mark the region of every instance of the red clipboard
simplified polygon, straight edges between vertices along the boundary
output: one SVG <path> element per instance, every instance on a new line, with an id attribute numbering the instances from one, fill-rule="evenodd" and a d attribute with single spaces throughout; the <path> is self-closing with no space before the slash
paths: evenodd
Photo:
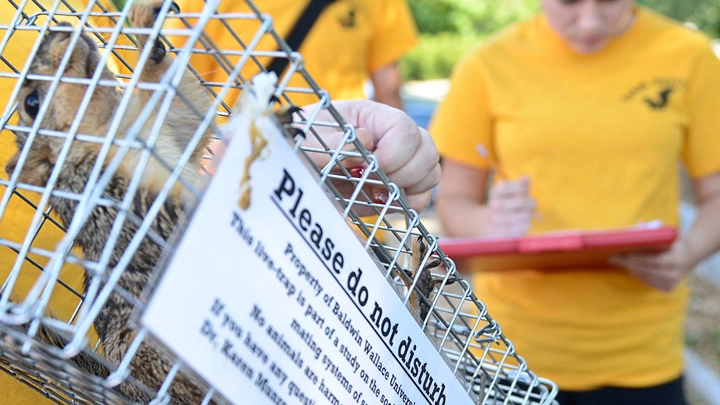
<path id="1" fill-rule="evenodd" d="M 559 269 L 571 267 L 582 268 L 608 266 L 608 257 L 615 254 L 637 251 L 666 251 L 677 237 L 677 230 L 673 227 L 660 225 L 651 227 L 645 226 L 637 226 L 625 228 L 593 231 L 565 231 L 537 234 L 514 238 L 440 238 L 438 242 L 443 252 L 456 262 L 459 269 L 470 268 L 489 271 L 515 269 Z"/>

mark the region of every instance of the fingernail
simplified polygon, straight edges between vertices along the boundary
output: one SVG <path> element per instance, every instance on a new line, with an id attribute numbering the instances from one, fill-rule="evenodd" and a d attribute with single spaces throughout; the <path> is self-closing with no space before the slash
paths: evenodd
<path id="1" fill-rule="evenodd" d="M 349 170 L 352 177 L 357 178 L 359 178 L 363 176 L 366 168 L 366 166 L 359 166 L 361 167 L 356 167 L 352 168 Z"/>

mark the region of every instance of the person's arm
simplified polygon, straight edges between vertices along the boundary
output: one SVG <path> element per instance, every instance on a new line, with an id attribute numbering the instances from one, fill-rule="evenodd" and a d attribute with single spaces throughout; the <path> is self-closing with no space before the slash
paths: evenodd
<path id="1" fill-rule="evenodd" d="M 519 236 L 528 232 L 535 209 L 535 202 L 529 195 L 530 180 L 526 177 L 511 181 L 507 180 L 496 183 L 489 191 L 486 204 L 486 189 L 490 171 L 473 167 L 445 158 L 442 164 L 442 181 L 436 201 L 435 208 L 445 233 L 449 236 L 458 237 L 485 236 Z"/>
<path id="2" fill-rule="evenodd" d="M 381 103 L 400 109 L 405 109 L 401 97 L 401 89 L 402 81 L 397 61 L 370 72 L 370 76 L 374 89 L 374 100 Z"/>
<path id="3" fill-rule="evenodd" d="M 677 286 L 681 279 L 692 271 L 695 266 L 708 256 L 720 249 L 720 172 L 694 180 L 694 188 L 697 201 L 697 215 L 688 233 L 678 239 L 668 251 L 654 254 L 648 253 L 629 254 L 616 256 L 611 259 L 612 264 L 626 268 L 648 285 L 661 291 L 670 291 Z"/>

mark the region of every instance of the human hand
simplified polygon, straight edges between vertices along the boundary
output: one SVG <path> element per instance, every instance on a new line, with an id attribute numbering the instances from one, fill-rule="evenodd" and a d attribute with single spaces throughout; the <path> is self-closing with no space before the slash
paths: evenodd
<path id="1" fill-rule="evenodd" d="M 525 176 L 515 180 L 503 180 L 492 186 L 489 191 L 487 204 L 488 212 L 488 221 L 485 234 L 488 236 L 520 236 L 526 234 L 529 230 L 531 221 L 535 215 L 536 204 L 533 198 L 529 196 L 530 179 Z"/>
<path id="2" fill-rule="evenodd" d="M 403 111 L 383 104 L 366 100 L 354 100 L 352 101 L 334 101 L 333 105 L 346 122 L 356 127 L 357 140 L 376 157 L 379 167 L 393 183 L 405 191 L 407 204 L 420 213 L 430 202 L 432 188 L 440 182 L 439 154 L 432 139 L 427 131 L 419 126 Z M 315 129 L 330 150 L 342 149 L 354 149 L 354 144 L 343 144 L 345 133 L 335 127 L 316 125 Z M 226 148 L 224 142 L 218 140 L 209 144 L 214 156 L 211 162 L 205 162 L 205 170 L 213 174 L 217 163 L 221 160 Z M 374 198 L 387 201 L 389 192 L 385 187 L 369 186 L 365 193 Z M 328 163 L 330 155 L 326 153 L 308 153 L 316 166 L 323 167 Z M 365 159 L 357 158 L 348 158 L 341 163 L 348 169 L 366 165 Z M 338 191 L 347 196 L 354 190 L 355 184 L 350 182 L 342 182 L 337 184 Z M 325 149 L 314 136 L 308 136 L 303 142 L 303 147 Z M 354 210 L 361 216 L 375 214 L 373 210 L 358 205 Z M 317 120 L 334 121 L 327 110 L 320 110 Z M 315 104 L 301 108 L 309 115 L 319 105 Z"/>
<path id="3" fill-rule="evenodd" d="M 333 106 L 346 121 L 357 128 L 356 132 L 358 141 L 377 158 L 380 169 L 388 176 L 389 180 L 405 191 L 408 205 L 419 212 L 430 203 L 432 188 L 439 183 L 440 175 L 439 154 L 428 132 L 419 126 L 406 114 L 402 111 L 383 104 L 366 100 L 355 101 L 334 101 Z M 335 128 L 319 126 L 315 128 L 328 146 L 332 149 L 341 148 L 344 134 Z M 312 154 L 311 157 L 316 165 L 323 166 L 327 163 L 328 154 Z M 343 162 L 344 167 L 352 168 L 365 162 L 358 159 L 348 159 Z M 367 193 L 376 197 L 378 192 L 384 193 L 387 199 L 387 191 L 382 186 Z M 312 137 L 308 137 L 303 146 L 310 146 L 317 141 Z M 322 111 L 319 118 L 323 119 L 329 117 L 328 111 Z M 361 215 L 371 214 L 365 213 L 359 205 L 356 210 Z M 302 109 L 310 112 L 316 106 L 307 106 Z M 347 195 L 353 190 L 338 190 Z M 353 185 L 348 182 L 342 182 L 349 186 Z M 337 184 L 341 189 L 343 184 Z"/>
<path id="4" fill-rule="evenodd" d="M 683 277 L 688 274 L 692 270 L 696 263 L 692 260 L 692 256 L 687 242 L 683 239 L 679 239 L 673 244 L 669 250 L 662 252 L 654 252 L 630 253 L 613 256 L 609 258 L 609 264 L 627 269 L 647 285 L 658 290 L 668 292 L 674 289 Z"/>

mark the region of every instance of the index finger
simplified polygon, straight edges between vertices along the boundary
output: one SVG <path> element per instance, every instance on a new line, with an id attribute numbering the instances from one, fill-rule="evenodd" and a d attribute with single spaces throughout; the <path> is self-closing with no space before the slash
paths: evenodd
<path id="1" fill-rule="evenodd" d="M 367 149 L 375 155 L 382 170 L 387 173 L 393 173 L 410 161 L 423 143 L 422 134 L 416 123 L 406 113 L 387 105 L 366 100 L 356 101 L 338 101 L 332 102 L 336 109 L 350 125 L 366 129 L 373 136 L 373 145 Z"/>

